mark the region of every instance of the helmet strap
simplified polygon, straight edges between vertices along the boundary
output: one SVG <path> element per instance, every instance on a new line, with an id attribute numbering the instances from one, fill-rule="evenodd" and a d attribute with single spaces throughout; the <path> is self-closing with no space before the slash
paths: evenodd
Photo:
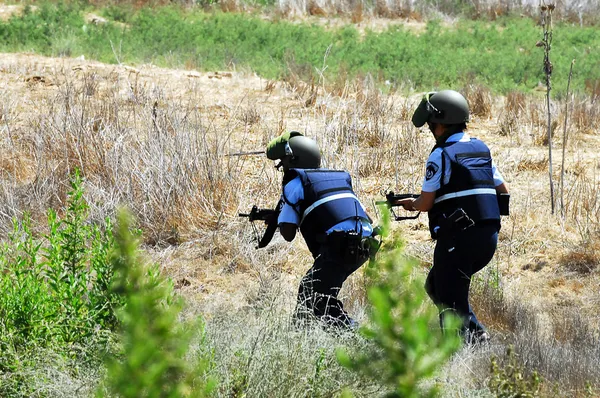
<path id="1" fill-rule="evenodd" d="M 436 93 L 432 92 L 432 93 L 428 93 L 424 98 L 426 102 L 426 109 L 430 116 L 431 117 L 429 118 L 434 117 L 439 119 L 444 117 L 444 111 L 440 110 L 433 105 L 430 101 L 431 96 Z"/>
<path id="2" fill-rule="evenodd" d="M 445 131 L 441 136 L 437 137 L 436 138 L 436 143 L 437 145 L 441 145 L 445 143 L 448 138 L 454 133 L 450 131 Z"/>
<path id="3" fill-rule="evenodd" d="M 279 159 L 279 163 L 276 164 L 275 167 L 278 170 L 283 167 L 284 172 L 293 167 L 294 167 L 294 163 L 296 159 L 295 157 L 291 155 L 287 155 Z"/>
<path id="4" fill-rule="evenodd" d="M 445 129 L 444 133 L 440 136 L 436 138 L 436 143 L 437 145 L 441 145 L 445 143 L 446 141 L 450 136 L 463 130 L 460 126 L 461 125 L 456 125 L 452 124 L 454 125 L 444 125 Z"/>

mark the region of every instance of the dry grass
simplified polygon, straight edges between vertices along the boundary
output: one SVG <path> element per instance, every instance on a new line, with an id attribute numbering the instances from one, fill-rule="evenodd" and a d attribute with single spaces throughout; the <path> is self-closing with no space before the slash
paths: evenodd
<path id="1" fill-rule="evenodd" d="M 578 98 L 573 102 L 571 115 L 569 115 L 574 132 L 584 134 L 593 134 L 597 132 L 597 127 L 600 122 L 600 108 L 599 104 L 600 98 L 597 94 L 589 98 Z"/>
<path id="2" fill-rule="evenodd" d="M 179 93 L 165 91 L 149 84 L 137 74 L 121 73 L 116 79 L 111 71 L 99 76 L 97 72 L 79 73 L 64 69 L 53 72 L 52 78 L 57 87 L 42 98 L 33 98 L 35 114 L 14 115 L 6 120 L 8 136 L 3 145 L 7 157 L 3 165 L 6 195 L 13 199 L 5 201 L 4 217 L 11 217 L 26 209 L 39 218 L 46 207 L 56 207 L 64 198 L 68 175 L 76 168 L 81 170 L 87 181 L 89 197 L 98 218 L 111 213 L 118 204 L 125 204 L 132 208 L 150 243 L 179 243 L 200 229 L 217 229 L 223 214 L 233 214 L 237 208 L 240 180 L 244 170 L 254 160 L 243 157 L 227 157 L 222 155 L 240 150 L 239 143 L 248 138 L 253 127 L 262 119 L 254 106 L 244 107 L 241 102 L 217 106 L 200 106 L 200 85 L 192 84 L 183 100 Z M 13 99 L 4 97 L 5 107 Z"/>
<path id="3" fill-rule="evenodd" d="M 74 397 L 81 398 L 93 396 L 96 388 L 103 375 L 103 370 L 94 359 L 85 357 L 80 347 L 72 347 L 73 358 L 67 358 L 50 350 L 41 350 L 32 355 L 21 355 L 18 360 L 18 366 L 0 375 L 0 389 L 3 397 L 18 397 L 49 396 L 59 398 L 67 398 Z M 11 348 L 3 352 L 3 355 L 9 355 Z"/>
<path id="4" fill-rule="evenodd" d="M 520 142 L 519 131 L 520 124 L 519 120 L 524 112 L 526 104 L 526 96 L 522 92 L 512 91 L 506 95 L 504 107 L 499 118 L 499 134 L 513 138 L 516 138 L 517 142 Z"/>
<path id="5" fill-rule="evenodd" d="M 600 253 L 597 248 L 589 248 L 584 242 L 583 247 L 577 248 L 563 255 L 559 262 L 566 270 L 580 274 L 585 275 L 597 270 L 600 263 Z"/>
<path id="6" fill-rule="evenodd" d="M 492 115 L 492 111 L 493 99 L 490 90 L 483 86 L 470 84 L 464 87 L 461 92 L 465 97 L 469 104 L 471 115 L 483 118 L 488 120 Z"/>
<path id="7" fill-rule="evenodd" d="M 317 328 L 309 330 L 298 330 L 291 326 L 288 314 L 278 312 L 280 305 L 276 297 L 264 295 L 261 306 L 250 306 L 240 311 L 219 312 L 207 325 L 208 338 L 207 342 L 214 351 L 214 368 L 210 371 L 222 381 L 215 396 L 222 397 L 229 397 L 241 394 L 254 397 L 279 396 L 291 397 L 320 396 L 333 393 L 338 394 L 344 388 L 350 388 L 359 396 L 381 395 L 384 391 L 380 386 L 361 378 L 337 365 L 334 352 L 340 346 L 350 346 L 358 349 L 365 344 L 349 334 L 333 335 Z"/>
<path id="8" fill-rule="evenodd" d="M 548 146 L 548 124 L 547 120 L 548 112 L 545 102 L 536 96 L 529 96 L 521 92 L 515 92 L 508 93 L 499 111 L 498 126 L 498 134 L 508 137 L 516 144 L 532 144 L 538 146 Z M 595 121 L 596 111 L 590 107 L 586 107 L 585 102 L 576 102 L 569 107 L 567 135 L 569 140 L 568 146 L 572 144 L 571 139 L 590 133 L 589 125 Z M 550 109 L 551 121 L 551 129 L 554 148 L 561 146 L 563 133 L 562 128 L 566 115 L 563 101 L 552 100 Z"/>
<path id="9" fill-rule="evenodd" d="M 479 281 L 473 288 L 473 302 L 478 314 L 495 330 L 503 332 L 498 337 L 503 341 L 494 350 L 509 344 L 514 346 L 520 360 L 527 369 L 538 371 L 544 380 L 543 396 L 586 396 L 586 385 L 590 384 L 597 389 L 600 384 L 600 372 L 598 372 L 598 349 L 599 338 L 597 326 L 592 321 L 581 314 L 568 309 L 556 307 L 549 312 L 537 308 L 538 303 L 526 303 L 519 297 L 524 293 L 508 290 L 502 287 L 496 287 L 488 280 Z"/>
<path id="10" fill-rule="evenodd" d="M 516 170 L 520 172 L 525 171 L 543 172 L 543 171 L 547 170 L 548 166 L 548 159 L 544 157 L 540 159 L 533 159 L 529 157 L 525 157 L 521 159 L 517 165 Z"/>

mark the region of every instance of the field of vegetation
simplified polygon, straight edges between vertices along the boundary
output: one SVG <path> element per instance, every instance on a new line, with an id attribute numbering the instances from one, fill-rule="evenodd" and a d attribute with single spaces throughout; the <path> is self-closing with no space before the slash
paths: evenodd
<path id="1" fill-rule="evenodd" d="M 600 138 L 595 128 L 600 124 L 600 39 L 592 3 L 558 4 L 553 25 L 551 115 L 556 212 L 550 212 L 548 137 L 543 65 L 542 32 L 535 7 L 510 1 L 244 2 L 229 1 L 172 4 L 48 2 L 0 6 L 0 148 L 0 238 L 0 397 L 174 396 L 265 397 L 392 396 L 504 397 L 547 396 L 591 397 L 600 395 L 600 266 Z M 237 215 L 255 204 L 268 208 L 278 200 L 281 176 L 264 156 L 229 156 L 240 152 L 262 150 L 268 141 L 284 131 L 298 130 L 320 143 L 326 167 L 349 170 L 359 196 L 379 223 L 387 224 L 384 213 L 372 204 L 386 191 L 419 192 L 425 160 L 434 142 L 430 133 L 413 127 L 409 120 L 423 90 L 458 89 L 469 99 L 473 115 L 469 133 L 487 142 L 512 191 L 511 216 L 504 219 L 499 248 L 492 263 L 476 277 L 472 289 L 474 307 L 494 337 L 490 345 L 464 348 L 438 330 L 435 310 L 421 286 L 434 252 L 424 219 L 392 224 L 379 260 L 354 274 L 341 292 L 348 309 L 368 329 L 359 335 L 295 329 L 290 322 L 298 282 L 313 261 L 301 238 L 290 245 L 277 236 L 267 249 L 256 250 L 252 227 Z M 574 71 L 567 94 L 569 69 L 574 58 Z"/>

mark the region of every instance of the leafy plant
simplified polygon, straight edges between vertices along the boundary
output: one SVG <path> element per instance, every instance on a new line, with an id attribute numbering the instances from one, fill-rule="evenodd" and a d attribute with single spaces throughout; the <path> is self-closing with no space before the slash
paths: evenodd
<path id="1" fill-rule="evenodd" d="M 83 179 L 76 172 L 71 181 L 71 190 L 68 194 L 68 201 L 64 216 L 60 218 L 54 210 L 48 212 L 49 233 L 37 238 L 32 230 L 30 218 L 26 215 L 20 223 L 14 219 L 12 233 L 0 251 L 0 324 L 4 332 L 0 338 L 16 347 L 36 344 L 49 347 L 56 342 L 60 346 L 84 342 L 91 337 L 96 338 L 101 331 L 112 329 L 117 325 L 113 310 L 121 305 L 119 297 L 107 290 L 113 278 L 113 270 L 108 260 L 108 255 L 114 243 L 109 219 L 102 225 L 88 222 L 88 207 L 83 197 Z"/>
<path id="2" fill-rule="evenodd" d="M 84 198 L 83 179 L 76 172 L 71 181 L 71 190 L 68 194 L 66 207 L 61 218 L 55 210 L 48 211 L 48 233 L 40 236 L 34 232 L 30 218 L 26 213 L 21 221 L 13 220 L 13 231 L 0 248 L 0 370 L 3 380 L 0 384 L 0 396 L 36 395 L 28 368 L 35 367 L 35 359 L 43 352 L 50 352 L 65 357 L 65 363 L 77 356 L 91 362 L 98 358 L 98 343 L 106 343 L 117 324 L 115 309 L 122 306 L 122 299 L 109 290 L 114 274 L 109 258 L 114 242 L 111 223 L 107 218 L 103 224 L 89 222 L 88 206 Z"/>
<path id="3" fill-rule="evenodd" d="M 99 390 L 98 396 L 112 395 L 122 397 L 177 397 L 186 396 L 199 397 L 208 396 L 217 384 L 213 378 L 203 378 L 209 365 L 206 358 L 193 361 L 186 357 L 190 340 L 197 331 L 203 335 L 203 325 L 198 322 L 184 324 L 177 321 L 183 302 L 173 296 L 172 285 L 161 276 L 156 265 L 147 267 L 138 250 L 138 242 L 130 230 L 131 223 L 127 214 L 122 210 L 118 216 L 116 239 L 116 247 L 111 260 L 117 275 L 113 288 L 114 292 L 124 298 L 125 306 L 117 313 L 121 323 L 121 341 L 122 347 L 119 357 L 107 359 L 107 378 L 103 389 Z"/>
<path id="4" fill-rule="evenodd" d="M 109 287 L 113 277 L 114 271 L 109 261 L 109 253 L 114 244 L 111 221 L 107 218 L 101 229 L 97 224 L 87 224 L 89 208 L 83 197 L 83 181 L 77 170 L 71 182 L 68 205 L 64 218 L 59 219 L 55 211 L 49 210 L 48 221 L 50 232 L 46 237 L 48 244 L 44 249 L 44 260 L 45 277 L 54 296 L 61 298 L 59 312 L 62 316 L 61 333 L 67 341 L 76 341 L 97 332 L 98 329 L 113 330 L 116 326 L 115 309 L 121 305 L 119 297 L 109 291 Z"/>

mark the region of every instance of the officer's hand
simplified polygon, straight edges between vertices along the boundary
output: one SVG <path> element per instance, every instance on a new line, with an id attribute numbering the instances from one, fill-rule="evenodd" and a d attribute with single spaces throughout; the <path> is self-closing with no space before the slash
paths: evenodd
<path id="1" fill-rule="evenodd" d="M 401 199 L 396 202 L 396 204 L 402 206 L 405 210 L 412 211 L 416 211 L 416 209 L 414 207 L 414 201 L 417 199 L 413 198 L 404 198 L 406 199 Z"/>

